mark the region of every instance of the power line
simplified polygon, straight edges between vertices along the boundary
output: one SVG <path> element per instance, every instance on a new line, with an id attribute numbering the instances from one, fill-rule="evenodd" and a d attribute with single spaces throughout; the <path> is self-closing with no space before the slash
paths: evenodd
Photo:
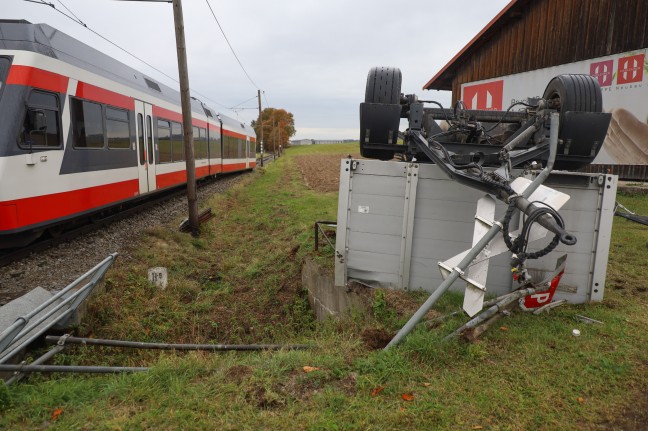
<path id="1" fill-rule="evenodd" d="M 117 48 L 132 57 L 171 80 L 176 83 L 180 83 L 177 79 L 167 74 L 119 45 L 92 29 L 80 19 L 66 6 L 59 0 L 57 0 L 64 8 L 70 12 L 73 16 L 67 14 L 56 7 L 53 3 L 49 3 L 44 0 L 25 0 L 23 1 L 49 6 L 62 15 L 85 28 L 94 34 Z M 207 96 L 202 94 L 199 92 L 192 89 L 191 91 L 213 103 L 229 110 L 230 108 L 223 104 L 215 101 Z M 155 3 L 170 2 L 165 0 L 116 0 L 119 1 L 146 1 Z"/>
<path id="2" fill-rule="evenodd" d="M 242 64 L 229 41 L 215 14 L 210 4 L 209 0 L 205 0 L 211 12 L 213 17 L 217 24 L 227 43 L 232 53 L 236 59 L 241 68 L 248 79 L 257 90 L 261 90 L 252 79 Z"/>
<path id="3" fill-rule="evenodd" d="M 57 0 L 68 12 L 74 16 L 78 22 L 82 22 L 66 5 L 61 1 L 63 0 Z M 84 24 L 83 24 L 84 26 L 86 25 Z"/>
<path id="4" fill-rule="evenodd" d="M 252 97 L 229 108 L 230 109 L 236 108 L 237 107 L 243 104 L 248 102 L 249 101 L 257 98 L 257 96 L 253 96 L 255 97 Z"/>

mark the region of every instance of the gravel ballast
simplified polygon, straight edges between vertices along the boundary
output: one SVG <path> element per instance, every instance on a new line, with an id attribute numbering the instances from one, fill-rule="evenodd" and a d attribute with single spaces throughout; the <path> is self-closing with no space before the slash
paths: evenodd
<path id="1" fill-rule="evenodd" d="M 34 253 L 23 259 L 0 268 L 0 306 L 38 286 L 48 290 L 60 290 L 90 269 L 110 254 L 116 252 L 120 254 L 120 259 L 129 259 L 129 251 L 150 227 L 174 224 L 177 229 L 177 220 L 187 213 L 187 197 L 182 195 L 163 202 L 127 218 L 112 223 L 86 235 L 43 251 Z M 215 194 L 224 192 L 242 179 L 247 174 L 238 174 L 220 178 L 199 188 L 198 193 L 199 204 Z"/>

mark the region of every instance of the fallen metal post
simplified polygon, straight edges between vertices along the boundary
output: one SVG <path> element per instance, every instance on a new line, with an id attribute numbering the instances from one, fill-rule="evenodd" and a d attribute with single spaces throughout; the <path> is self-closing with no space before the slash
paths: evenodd
<path id="1" fill-rule="evenodd" d="M 463 313 L 462 309 L 450 313 L 445 315 L 440 316 L 424 321 L 429 326 L 433 326 L 437 322 L 445 320 L 449 318 Z M 490 307 L 509 294 L 507 294 L 487 301 L 483 303 L 483 308 Z"/>
<path id="2" fill-rule="evenodd" d="M 121 347 L 142 349 L 163 350 L 192 350 L 215 351 L 248 351 L 271 350 L 304 350 L 312 348 L 308 345 L 291 345 L 269 344 L 239 345 L 217 344 L 184 344 L 162 343 L 139 342 L 89 338 L 69 337 L 65 340 L 65 344 L 97 345 L 102 346 Z M 57 343 L 60 337 L 56 336 L 47 336 L 45 340 L 49 343 Z"/>
<path id="3" fill-rule="evenodd" d="M 447 340 L 459 335 L 466 330 L 472 328 L 476 327 L 507 307 L 508 306 L 515 301 L 526 296 L 534 294 L 538 291 L 538 288 L 532 287 L 530 288 L 522 289 L 503 296 L 497 303 L 447 336 L 444 338 Z M 543 286 L 543 290 L 547 290 L 548 286 Z"/>
<path id="4" fill-rule="evenodd" d="M 146 367 L 121 367 L 99 366 L 72 366 L 50 365 L 16 365 L 0 364 L 0 371 L 15 371 L 23 373 L 31 373 L 35 372 L 52 373 L 56 372 L 65 373 L 110 373 L 133 372 L 140 372 L 150 370 Z"/>
<path id="5" fill-rule="evenodd" d="M 57 354 L 64 350 L 65 346 L 63 345 L 57 345 L 47 352 L 29 364 L 24 364 L 24 366 L 28 365 L 32 366 L 37 365 L 41 365 L 45 363 Z M 10 385 L 21 380 L 24 376 L 24 372 L 20 371 L 15 373 L 10 379 L 6 380 L 5 384 Z"/>
<path id="6" fill-rule="evenodd" d="M 409 320 L 399 331 L 384 349 L 387 350 L 396 345 L 408 335 L 438 300 L 446 291 L 459 277 L 467 269 L 470 264 L 478 255 L 499 232 L 502 228 L 502 224 L 505 220 L 504 217 L 498 222 L 494 223 L 490 229 L 468 253 L 460 263 L 454 268 L 448 276 Z M 531 194 L 542 184 L 549 175 L 553 167 L 556 154 L 558 140 L 559 114 L 552 112 L 551 117 L 550 144 L 550 153 L 547 165 L 541 172 L 528 186 L 521 195 L 524 199 L 528 199 Z"/>

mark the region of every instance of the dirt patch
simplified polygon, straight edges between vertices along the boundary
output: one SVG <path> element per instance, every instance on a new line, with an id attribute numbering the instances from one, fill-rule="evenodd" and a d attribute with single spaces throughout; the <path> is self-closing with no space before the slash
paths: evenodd
<path id="1" fill-rule="evenodd" d="M 336 153 L 335 155 L 307 155 L 299 156 L 295 158 L 307 186 L 315 191 L 324 192 L 334 192 L 339 190 L 339 181 L 340 161 L 346 157 Z M 361 158 L 358 154 L 351 154 L 350 156 L 355 159 Z"/>
<path id="2" fill-rule="evenodd" d="M 633 389 L 629 390 L 628 403 L 619 410 L 615 412 L 598 424 L 596 429 L 605 430 L 633 431 L 638 430 L 644 430 L 648 429 L 648 386 L 643 388 Z"/>
<path id="3" fill-rule="evenodd" d="M 225 372 L 225 376 L 228 381 L 231 381 L 237 384 L 241 384 L 244 381 L 250 376 L 251 376 L 253 371 L 251 367 L 242 365 L 237 365 L 230 368 Z"/>
<path id="4" fill-rule="evenodd" d="M 365 344 L 369 349 L 376 350 L 384 348 L 391 340 L 394 336 L 396 334 L 384 329 L 372 328 L 366 328 L 360 334 L 361 338 Z"/>
<path id="5" fill-rule="evenodd" d="M 260 409 L 268 410 L 281 408 L 292 402 L 301 402 L 308 401 L 314 395 L 321 392 L 328 386 L 332 385 L 349 396 L 354 396 L 357 392 L 357 374 L 352 372 L 342 377 L 335 376 L 329 369 L 318 369 L 306 375 L 301 369 L 294 371 L 282 381 L 267 385 L 259 383 L 250 385 L 246 391 L 246 401 Z"/>
<path id="6" fill-rule="evenodd" d="M 283 397 L 272 390 L 259 384 L 256 384 L 249 388 L 246 393 L 246 398 L 247 402 L 263 410 L 269 410 L 279 408 L 285 406 L 286 401 Z"/>
<path id="7" fill-rule="evenodd" d="M 385 299 L 388 307 L 396 312 L 398 316 L 404 317 L 413 315 L 421 306 L 421 298 L 414 298 L 409 292 L 393 290 L 385 290 Z M 440 316 L 439 312 L 432 309 L 424 316 L 424 320 L 436 318 Z"/>

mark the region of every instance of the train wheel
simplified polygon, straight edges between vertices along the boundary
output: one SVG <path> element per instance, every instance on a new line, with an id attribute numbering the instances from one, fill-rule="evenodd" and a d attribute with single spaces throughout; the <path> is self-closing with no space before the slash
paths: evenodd
<path id="1" fill-rule="evenodd" d="M 46 230 L 51 238 L 58 238 L 62 235 L 65 230 L 63 225 L 59 225 L 51 227 L 50 227 Z"/>
<path id="2" fill-rule="evenodd" d="M 387 67 L 374 67 L 369 71 L 367 79 L 365 97 L 365 103 L 374 103 L 400 105 L 400 100 L 402 77 L 400 69 Z M 395 151 L 385 150 L 367 149 L 363 148 L 362 144 L 365 140 L 366 129 L 361 128 L 360 135 L 360 140 L 361 144 L 360 149 L 361 155 L 364 157 L 383 160 L 391 160 L 394 156 Z"/>

